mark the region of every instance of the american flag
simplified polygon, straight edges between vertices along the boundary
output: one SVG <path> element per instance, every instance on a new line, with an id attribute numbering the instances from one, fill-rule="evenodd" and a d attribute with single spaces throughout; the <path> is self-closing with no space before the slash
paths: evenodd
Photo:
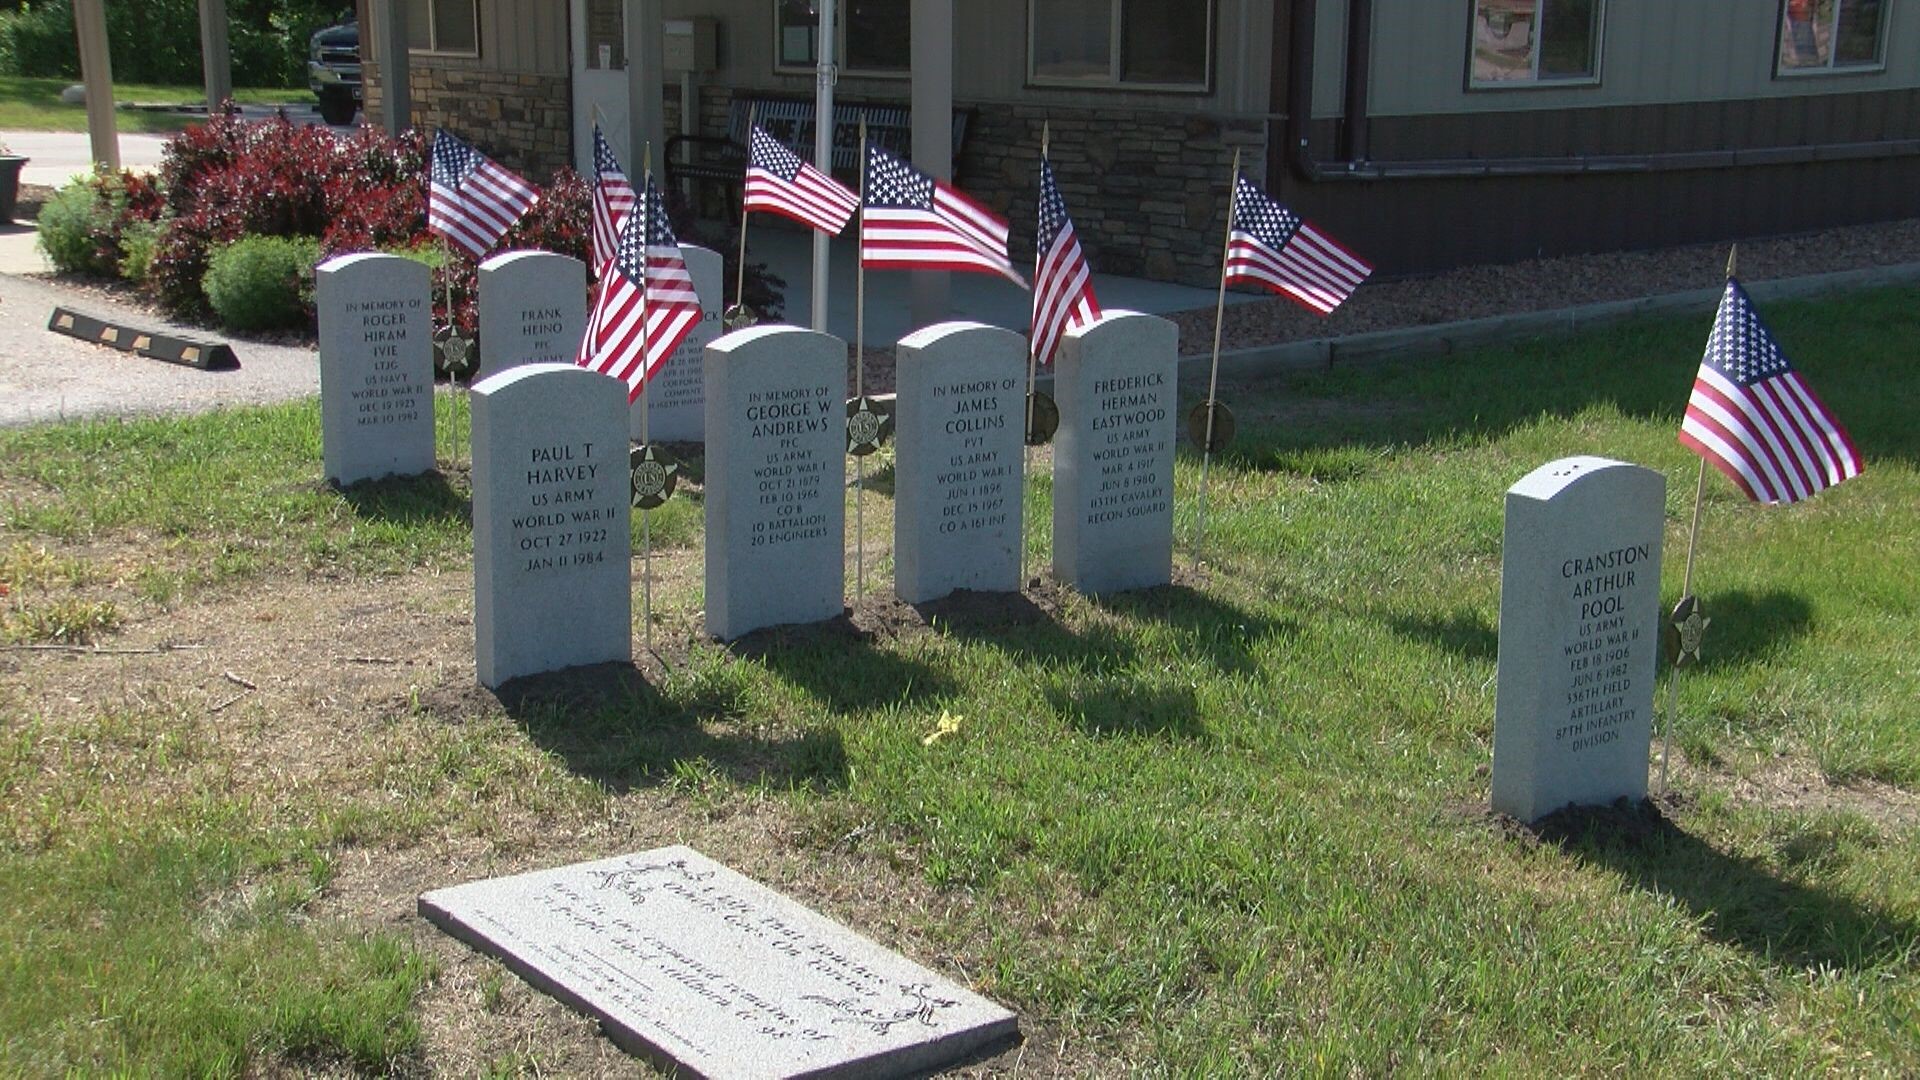
<path id="1" fill-rule="evenodd" d="M 1012 267 L 1007 248 L 1008 224 L 947 184 L 938 181 L 876 145 L 868 143 L 863 187 L 864 207 L 861 229 L 861 258 L 863 266 L 886 269 L 943 269 L 1001 274 L 1025 288 L 1027 283 Z"/>
<path id="2" fill-rule="evenodd" d="M 756 125 L 751 129 L 744 195 L 743 213 L 757 210 L 782 214 L 830 235 L 838 235 L 859 207 L 859 198 L 855 193 L 803 160 Z"/>
<path id="3" fill-rule="evenodd" d="M 1251 282 L 1283 294 L 1324 315 L 1332 313 L 1372 272 L 1372 266 L 1277 202 L 1244 177 L 1238 177 L 1236 187 L 1225 270 L 1225 283 Z"/>
<path id="4" fill-rule="evenodd" d="M 443 128 L 436 132 L 431 152 L 428 229 L 463 248 L 476 259 L 482 258 L 538 199 L 537 190 L 512 172 L 500 166 Z"/>
<path id="5" fill-rule="evenodd" d="M 1048 160 L 1041 159 L 1041 185 L 1038 212 L 1038 231 L 1031 339 L 1034 355 L 1041 364 L 1049 364 L 1062 334 L 1069 326 L 1084 325 L 1097 319 L 1101 313 L 1091 282 L 1091 274 Z"/>
<path id="6" fill-rule="evenodd" d="M 627 382 L 630 402 L 638 398 L 648 377 L 669 357 L 702 316 L 697 292 L 669 224 L 660 193 L 648 174 L 641 211 L 628 216 L 590 318 L 577 363 Z"/>
<path id="7" fill-rule="evenodd" d="M 1756 502 L 1792 503 L 1859 474 L 1863 463 L 1845 431 L 1793 368 L 1754 310 L 1750 297 L 1735 279 L 1729 279 L 1686 410 L 1678 440 L 1714 465 Z"/>
<path id="8" fill-rule="evenodd" d="M 594 160 L 596 174 L 591 203 L 591 230 L 593 261 L 596 274 L 604 276 L 604 268 L 615 255 L 621 231 L 636 202 L 635 192 L 611 147 L 603 136 L 600 126 L 596 123 L 593 130 Z"/>

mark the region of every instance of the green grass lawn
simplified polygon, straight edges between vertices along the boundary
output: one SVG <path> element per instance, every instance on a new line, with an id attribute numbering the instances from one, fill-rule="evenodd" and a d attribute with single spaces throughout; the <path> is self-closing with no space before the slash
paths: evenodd
<path id="1" fill-rule="evenodd" d="M 934 897 L 909 917 L 913 932 L 1085 1071 L 1187 1074 L 1920 1074 L 1920 359 L 1920 290 L 1904 288 L 1768 307 L 1772 329 L 1867 457 L 1866 474 L 1795 508 L 1756 507 L 1710 473 L 1695 588 L 1713 618 L 1702 665 L 1681 682 L 1676 798 L 1584 835 L 1543 839 L 1495 823 L 1487 812 L 1504 489 L 1547 459 L 1593 453 L 1651 466 L 1668 477 L 1664 604 L 1677 600 L 1697 461 L 1674 438 L 1708 326 L 1705 318 L 1651 321 L 1449 358 L 1280 375 L 1225 389 L 1242 432 L 1210 474 L 1209 572 L 1186 585 L 1021 613 L 968 610 L 900 635 L 781 634 L 743 651 L 698 642 L 640 693 L 423 698 L 380 717 L 382 739 L 422 751 L 365 762 L 366 781 L 295 793 L 247 787 L 207 719 L 183 710 L 80 706 L 81 722 L 55 725 L 35 699 L 31 662 L 0 673 L 0 1001 L 0 1071 L 247 1071 L 265 1066 L 411 1068 L 423 1061 L 418 997 L 434 966 L 394 930 L 310 917 L 341 859 L 397 860 L 432 845 L 494 842 L 490 820 L 516 814 L 557 835 L 627 814 L 651 790 L 690 822 L 777 808 L 804 858 L 856 857 L 874 882 L 901 881 Z M 336 493 L 320 487 L 316 408 L 302 405 L 189 418 L 0 431 L 0 564 L 16 639 L 54 640 L 22 613 L 106 596 L 136 618 L 321 576 L 390 583 L 468 559 L 462 474 Z M 655 542 L 697 564 L 698 503 L 655 516 Z M 1176 561 L 1189 558 L 1200 468 L 1182 449 Z M 134 543 L 155 552 L 150 569 L 110 587 L 95 552 Z M 675 618 L 699 610 L 698 573 L 665 586 L 656 603 Z M 1027 508 L 1043 509 L 1049 485 L 1033 479 Z M 869 527 L 891 508 L 870 493 Z"/>
<path id="2" fill-rule="evenodd" d="M 86 132 L 87 118 L 85 106 L 61 102 L 61 92 L 78 80 L 8 76 L 0 76 L 0 130 Z M 115 84 L 114 93 L 115 103 L 170 104 L 204 104 L 205 88 L 135 84 Z M 195 119 L 188 114 L 120 109 L 115 112 L 118 131 L 163 133 L 178 132 Z M 235 89 L 234 100 L 244 104 L 266 104 L 311 105 L 314 97 L 304 89 Z"/>

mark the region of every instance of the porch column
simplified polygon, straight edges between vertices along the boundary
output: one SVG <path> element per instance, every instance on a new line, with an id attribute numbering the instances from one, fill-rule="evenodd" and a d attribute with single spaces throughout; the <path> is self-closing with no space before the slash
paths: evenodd
<path id="1" fill-rule="evenodd" d="M 953 42 L 953 0 L 911 0 L 911 163 L 935 178 L 948 181 L 952 180 Z M 950 274 L 946 271 L 914 271 L 911 286 L 911 317 L 916 329 L 947 319 L 950 309 Z"/>
<path id="2" fill-rule="evenodd" d="M 74 0 L 73 13 L 82 71 L 92 159 L 96 166 L 116 170 L 120 168 L 114 108 L 110 58 L 103 0 Z"/>
<path id="3" fill-rule="evenodd" d="M 231 58 L 228 31 L 226 0 L 198 0 L 202 54 L 203 76 L 210 118 L 217 115 L 222 105 L 232 98 Z"/>
<path id="4" fill-rule="evenodd" d="M 400 0 L 370 0 L 375 24 L 380 81 L 382 125 L 388 134 L 397 137 L 412 126 L 408 42 L 405 11 Z"/>
<path id="5" fill-rule="evenodd" d="M 664 161 L 665 128 L 663 94 L 664 70 L 662 12 L 661 0 L 624 0 L 624 27 L 629 97 L 629 131 L 632 160 L 628 167 L 643 159 L 647 148 L 651 146 L 653 162 Z"/>

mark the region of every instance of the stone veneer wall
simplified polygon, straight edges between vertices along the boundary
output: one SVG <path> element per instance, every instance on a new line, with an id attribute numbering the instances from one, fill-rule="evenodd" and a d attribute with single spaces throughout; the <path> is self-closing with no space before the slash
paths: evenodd
<path id="1" fill-rule="evenodd" d="M 416 57 L 410 69 L 414 127 L 428 133 L 444 125 L 493 159 L 537 183 L 544 183 L 555 169 L 571 163 L 570 93 L 567 77 L 436 66 Z M 376 65 L 368 64 L 366 116 L 369 123 L 380 122 L 381 84 Z"/>
<path id="2" fill-rule="evenodd" d="M 1257 183 L 1264 181 L 1268 134 L 1265 121 L 1127 108 L 1087 109 L 959 102 L 974 111 L 956 173 L 958 186 L 1011 221 L 1013 262 L 1026 274 L 1032 267 L 1037 213 L 1039 148 L 1043 124 L 1052 125 L 1051 161 L 1086 255 L 1095 271 L 1212 288 L 1218 284 L 1226 221 L 1228 187 L 1235 150 L 1242 150 L 1242 170 Z M 709 86 L 702 91 L 699 112 L 703 132 L 718 134 L 726 130 L 733 91 Z"/>

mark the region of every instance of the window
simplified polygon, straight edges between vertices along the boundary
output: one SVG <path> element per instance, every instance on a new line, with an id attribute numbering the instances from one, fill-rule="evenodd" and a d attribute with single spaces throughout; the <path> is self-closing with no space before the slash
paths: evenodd
<path id="1" fill-rule="evenodd" d="M 1777 74 L 1814 74 L 1853 70 L 1878 70 L 1882 65 L 1882 42 L 1885 24 L 1886 0 L 1782 0 L 1777 69 Z"/>
<path id="2" fill-rule="evenodd" d="M 1029 0 L 1029 75 L 1034 84 L 1120 86 L 1169 89 L 1205 89 L 1209 82 L 1213 13 L 1211 0 L 1199 3 L 1188 0 Z"/>
<path id="3" fill-rule="evenodd" d="M 837 9 L 839 20 L 836 52 L 842 68 L 853 73 L 905 73 L 909 68 L 911 39 L 910 28 L 911 0 L 842 0 Z M 817 40 L 819 17 L 816 5 L 808 0 L 775 0 L 776 67 L 784 69 L 812 69 L 818 64 Z"/>
<path id="4" fill-rule="evenodd" d="M 1602 0 L 1472 0 L 1469 86 L 1477 88 L 1491 88 L 1598 82 Z"/>
<path id="5" fill-rule="evenodd" d="M 478 55 L 477 18 L 475 0 L 405 0 L 403 5 L 407 24 L 408 49 L 414 51 Z"/>

